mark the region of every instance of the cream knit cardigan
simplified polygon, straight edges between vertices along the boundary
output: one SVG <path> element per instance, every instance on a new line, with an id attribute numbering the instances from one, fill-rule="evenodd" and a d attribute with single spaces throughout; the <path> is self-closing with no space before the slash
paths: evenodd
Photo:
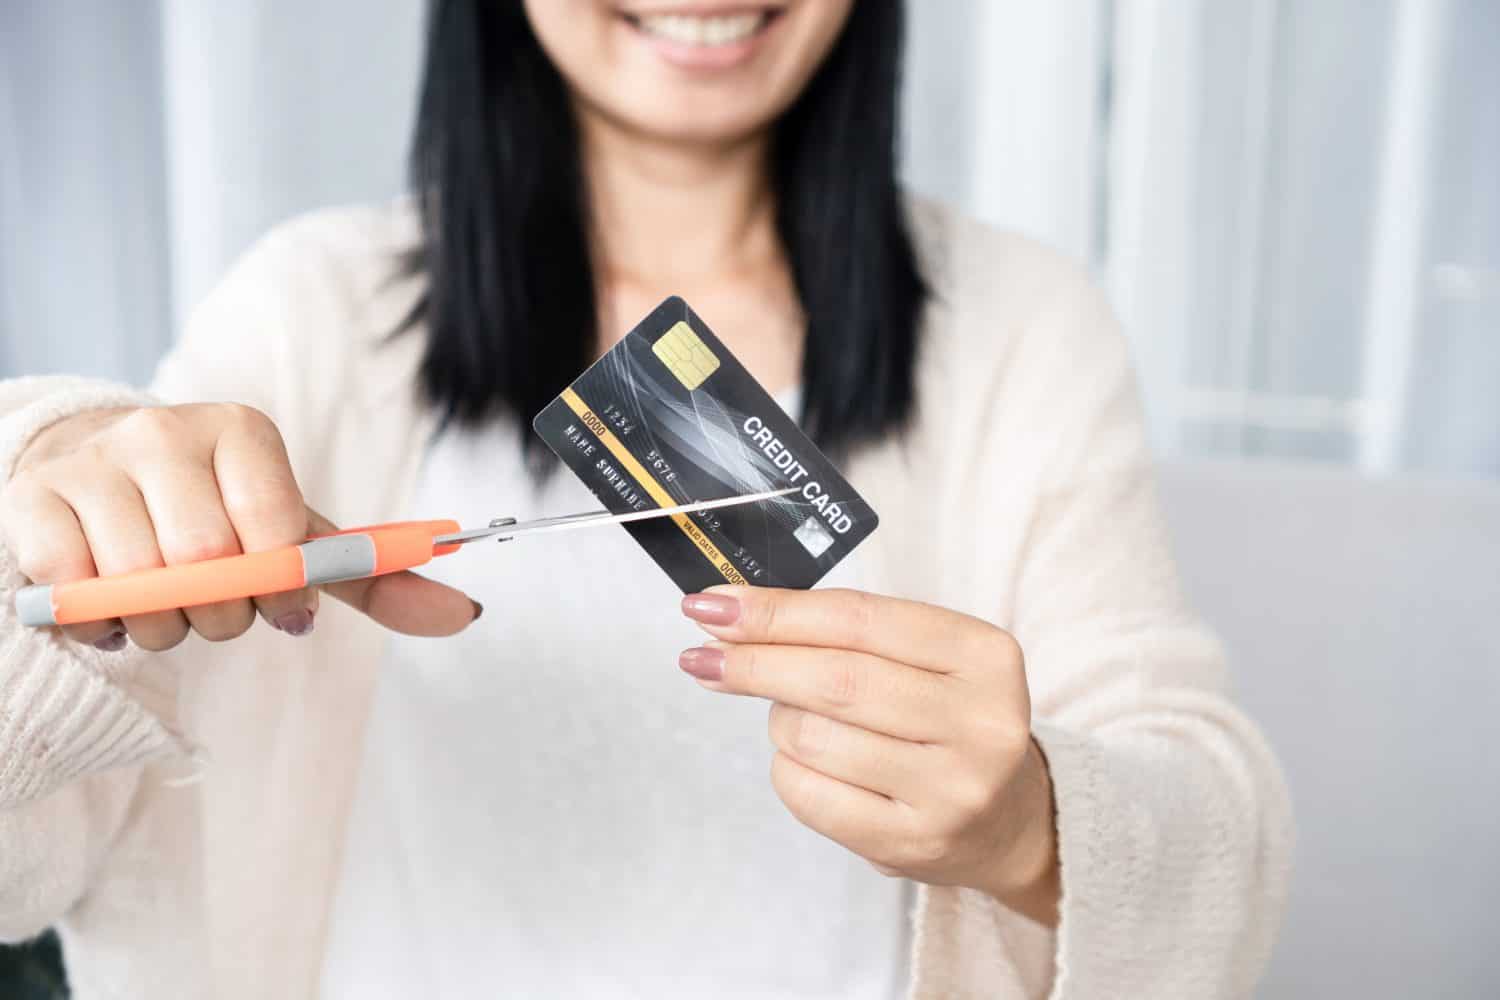
<path id="1" fill-rule="evenodd" d="M 1186 610 L 1162 526 L 1125 347 L 1105 304 L 1080 272 L 1038 247 L 915 202 L 911 211 L 935 297 L 926 317 L 918 380 L 919 413 L 909 431 L 853 458 L 847 471 L 883 517 L 866 548 L 877 590 L 979 614 L 1015 632 L 1025 650 L 1037 735 L 1054 779 L 1063 892 L 1060 929 L 1052 933 L 971 890 L 923 888 L 914 912 L 913 997 L 1202 998 L 1247 995 L 1267 958 L 1286 894 L 1292 834 L 1288 800 L 1276 762 L 1254 727 L 1229 702 L 1220 647 Z M 22 582 L 8 553 L 0 552 L 0 939 L 15 940 L 58 926 L 77 997 L 313 997 L 383 633 L 334 601 L 324 601 L 316 633 L 296 640 L 259 625 L 243 639 L 215 646 L 193 639 L 169 654 L 101 653 L 16 625 L 9 593 Z M 391 206 L 320 213 L 278 228 L 250 251 L 199 310 L 147 396 L 127 388 L 72 378 L 25 378 L 0 384 L 0 477 L 39 428 L 83 409 L 143 401 L 235 400 L 258 406 L 277 420 L 310 503 L 344 524 L 397 517 L 434 423 L 414 393 L 421 335 L 389 336 L 420 293 L 420 278 L 399 278 L 393 260 L 416 237 L 409 204 Z"/>

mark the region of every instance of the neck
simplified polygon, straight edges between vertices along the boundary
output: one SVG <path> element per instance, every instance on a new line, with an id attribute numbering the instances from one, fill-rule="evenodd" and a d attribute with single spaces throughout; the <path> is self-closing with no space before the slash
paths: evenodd
<path id="1" fill-rule="evenodd" d="M 640 136 L 585 110 L 579 113 L 584 167 L 590 202 L 593 247 L 602 280 L 609 282 L 687 284 L 781 262 L 775 228 L 774 199 L 768 176 L 769 137 L 762 134 L 732 143 L 692 145 L 660 141 Z"/>

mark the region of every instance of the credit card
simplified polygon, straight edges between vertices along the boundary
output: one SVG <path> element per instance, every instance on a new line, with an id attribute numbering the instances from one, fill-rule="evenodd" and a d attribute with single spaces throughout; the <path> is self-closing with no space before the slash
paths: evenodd
<path id="1" fill-rule="evenodd" d="M 680 297 L 664 301 L 533 420 L 534 430 L 611 512 L 620 513 L 792 487 L 794 493 L 755 503 L 625 525 L 626 530 L 686 594 L 725 583 L 810 588 L 877 528 L 878 515 Z"/>

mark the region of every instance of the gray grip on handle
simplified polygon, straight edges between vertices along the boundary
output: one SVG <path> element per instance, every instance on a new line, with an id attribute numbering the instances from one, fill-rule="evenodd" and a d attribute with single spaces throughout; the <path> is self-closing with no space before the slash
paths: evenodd
<path id="1" fill-rule="evenodd" d="M 34 627 L 48 627 L 56 624 L 51 585 L 38 585 L 21 588 L 15 595 L 15 608 L 19 621 L 23 626 Z"/>
<path id="2" fill-rule="evenodd" d="M 377 553 L 373 539 L 363 533 L 315 539 L 298 546 L 303 559 L 305 583 L 310 586 L 368 577 L 374 574 L 377 564 Z"/>

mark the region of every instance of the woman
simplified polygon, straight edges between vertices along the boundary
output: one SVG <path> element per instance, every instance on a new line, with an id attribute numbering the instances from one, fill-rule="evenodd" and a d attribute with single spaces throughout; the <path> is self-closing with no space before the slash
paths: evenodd
<path id="1" fill-rule="evenodd" d="M 0 914 L 7 939 L 59 925 L 78 995 L 179 996 L 1224 996 L 1246 994 L 1268 951 L 1286 882 L 1289 817 L 1277 767 L 1253 728 L 1225 700 L 1219 649 L 1185 612 L 1161 530 L 1125 353 L 1105 307 L 1078 272 L 1039 248 L 897 196 L 893 162 L 900 11 L 894 0 L 440 2 L 434 3 L 414 164 L 415 203 L 316 215 L 281 227 L 250 252 L 202 308 L 149 394 L 72 379 L 24 379 L 2 387 L 7 587 L 278 547 L 342 519 L 549 513 L 591 506 L 584 488 L 546 463 L 525 421 L 662 297 L 681 293 L 844 467 L 883 517 L 883 527 L 816 592 L 724 588 L 683 599 L 622 533 L 521 544 L 442 561 L 437 581 L 407 575 L 326 588 L 353 612 L 306 591 L 48 633 L 22 631 L 5 603 L 0 680 Z"/>

